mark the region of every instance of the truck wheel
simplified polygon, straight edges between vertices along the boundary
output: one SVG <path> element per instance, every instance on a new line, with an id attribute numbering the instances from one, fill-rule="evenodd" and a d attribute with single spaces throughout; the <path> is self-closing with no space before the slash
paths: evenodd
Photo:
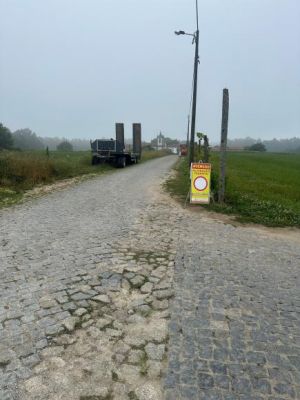
<path id="1" fill-rule="evenodd" d="M 124 157 L 119 157 L 117 161 L 117 164 L 118 168 L 124 168 L 126 165 L 126 158 Z"/>

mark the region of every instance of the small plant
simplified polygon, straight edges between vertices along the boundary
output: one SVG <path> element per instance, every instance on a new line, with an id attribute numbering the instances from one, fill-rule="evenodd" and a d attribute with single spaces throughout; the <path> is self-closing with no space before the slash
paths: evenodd
<path id="1" fill-rule="evenodd" d="M 140 373 L 143 377 L 144 376 L 147 374 L 148 367 L 147 366 L 148 357 L 146 353 L 144 351 L 142 358 L 141 356 L 139 364 L 140 369 Z"/>

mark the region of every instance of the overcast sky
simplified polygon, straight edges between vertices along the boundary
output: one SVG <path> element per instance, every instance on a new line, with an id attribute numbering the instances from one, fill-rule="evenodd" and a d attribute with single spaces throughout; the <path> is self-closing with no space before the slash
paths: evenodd
<path id="1" fill-rule="evenodd" d="M 194 0 L 0 0 L 0 121 L 12 130 L 28 127 L 41 136 L 63 136 L 69 138 L 93 138 L 114 135 L 114 122 L 125 122 L 126 137 L 131 137 L 131 122 L 142 122 L 144 141 L 153 138 L 160 130 L 169 137 L 185 138 L 190 99 L 194 50 L 190 36 L 174 36 L 175 28 L 191 32 L 195 31 L 195 17 Z M 250 136 L 265 139 L 300 136 L 300 0 L 199 0 L 200 36 L 200 58 L 196 131 L 206 132 L 212 141 L 219 140 L 221 113 L 222 89 L 227 86 L 230 96 L 229 138 Z"/>

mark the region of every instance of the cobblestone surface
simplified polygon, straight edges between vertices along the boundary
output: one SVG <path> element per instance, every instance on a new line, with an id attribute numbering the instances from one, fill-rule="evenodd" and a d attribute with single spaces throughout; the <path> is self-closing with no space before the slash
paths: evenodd
<path id="1" fill-rule="evenodd" d="M 264 400 L 300 399 L 300 246 L 298 242 L 273 237 L 263 232 L 249 228 L 226 225 L 201 217 L 195 224 L 188 216 L 181 229 L 186 233 L 181 235 L 180 246 L 176 260 L 175 275 L 175 297 L 170 325 L 169 357 L 168 372 L 165 379 L 166 399 L 181 399 Z"/>
<path id="2" fill-rule="evenodd" d="M 258 400 L 300 399 L 300 297 L 299 288 L 300 242 L 277 238 L 262 230 L 245 227 L 233 227 L 183 209 L 160 190 L 160 183 L 176 158 L 167 157 L 93 180 L 1 212 L 0 219 L 0 400 L 93 400 L 97 399 L 124 400 L 181 400 L 185 399 Z"/>
<path id="3" fill-rule="evenodd" d="M 170 240 L 161 240 L 161 236 L 149 240 L 149 236 L 157 230 L 163 233 L 166 229 L 159 224 L 152 227 L 149 220 L 149 230 L 145 233 L 142 225 L 136 230 L 147 206 L 149 218 L 154 200 L 153 186 L 157 187 L 176 157 L 166 157 L 83 183 L 77 186 L 0 212 L 0 267 L 0 399 L 48 398 L 55 399 L 54 392 L 50 394 L 41 381 L 41 376 L 44 357 L 49 357 L 47 352 L 61 335 L 71 333 L 77 326 L 87 329 L 98 324 L 100 330 L 107 326 L 109 338 L 121 339 L 126 333 L 121 324 L 123 311 L 129 306 L 116 303 L 114 293 L 120 291 L 121 286 L 131 294 L 131 287 L 137 288 L 148 279 L 157 285 L 166 274 L 166 263 L 170 262 L 166 249 Z M 59 350 L 58 354 L 48 353 L 57 360 L 48 359 L 46 371 L 51 364 L 54 372 L 65 365 Z M 143 298 L 128 310 L 133 315 L 141 309 L 141 314 L 149 311 Z M 162 255 L 160 260 L 151 257 L 150 267 L 147 262 L 148 254 L 142 259 L 136 251 L 147 253 L 148 249 Z M 52 379 L 56 389 L 47 383 L 46 387 L 56 392 L 60 386 L 63 393 L 65 387 L 58 377 Z M 30 380 L 25 389 L 17 390 L 17 382 Z M 65 338 L 64 347 L 72 346 L 73 336 Z M 145 270 L 138 273 L 137 259 Z M 79 346 L 82 354 L 89 353 L 84 346 Z M 161 268 L 151 277 L 151 272 L 157 267 Z M 120 315 L 111 316 L 120 309 Z M 34 368 L 40 371 L 37 375 Z"/>

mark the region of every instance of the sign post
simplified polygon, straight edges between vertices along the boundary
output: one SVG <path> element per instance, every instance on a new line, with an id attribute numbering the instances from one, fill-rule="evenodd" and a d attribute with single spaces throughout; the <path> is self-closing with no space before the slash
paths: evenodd
<path id="1" fill-rule="evenodd" d="M 210 192 L 211 170 L 211 163 L 191 163 L 191 169 L 190 173 L 191 179 L 190 203 L 195 204 L 209 204 L 210 200 Z"/>

